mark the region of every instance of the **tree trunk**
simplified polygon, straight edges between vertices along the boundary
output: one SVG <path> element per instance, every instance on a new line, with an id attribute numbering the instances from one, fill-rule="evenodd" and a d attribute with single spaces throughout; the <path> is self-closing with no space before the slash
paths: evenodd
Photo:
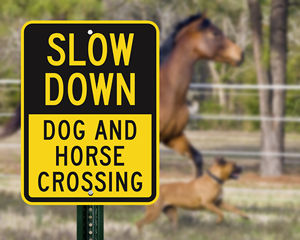
<path id="1" fill-rule="evenodd" d="M 286 54 L 286 35 L 287 13 L 287 0 L 272 0 L 270 23 L 271 21 L 270 40 L 270 69 L 268 70 L 264 66 L 262 58 L 263 46 L 262 17 L 260 4 L 258 0 L 248 0 L 248 4 L 250 12 L 250 16 L 253 39 L 253 49 L 258 83 L 263 85 L 272 84 L 285 84 Z M 263 153 L 260 166 L 260 173 L 264 176 L 279 176 L 282 172 L 282 168 L 283 156 L 277 154 L 284 153 L 284 123 L 281 121 L 261 121 L 261 150 Z M 283 90 L 277 90 L 273 91 L 264 89 L 259 89 L 260 105 L 260 112 L 261 116 L 282 118 L 284 115 L 284 110 L 285 98 Z"/>
<path id="2" fill-rule="evenodd" d="M 287 18 L 288 0 L 272 0 L 271 7 L 270 26 L 271 30 L 270 35 L 270 76 L 272 80 L 273 84 L 284 85 L 286 82 L 287 40 Z M 278 118 L 282 118 L 285 113 L 285 90 L 277 89 L 273 91 L 273 98 L 272 107 L 273 117 Z M 274 152 L 283 153 L 284 151 L 284 121 L 274 121 L 273 126 L 275 139 L 273 149 Z M 266 169 L 262 170 L 265 175 L 280 175 L 282 171 L 282 165 L 284 158 L 281 156 L 277 156 L 273 158 L 272 167 L 270 170 Z"/>

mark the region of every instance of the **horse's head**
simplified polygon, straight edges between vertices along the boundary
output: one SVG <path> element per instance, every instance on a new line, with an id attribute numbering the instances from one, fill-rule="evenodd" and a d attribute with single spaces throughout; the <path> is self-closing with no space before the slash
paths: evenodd
<path id="1" fill-rule="evenodd" d="M 228 63 L 236 66 L 242 63 L 243 59 L 243 52 L 240 47 L 239 47 L 225 36 L 221 30 L 217 27 L 204 15 L 196 15 L 199 17 L 193 19 L 190 23 L 181 28 L 178 32 L 175 38 L 176 45 L 181 45 L 180 42 L 184 45 L 189 47 L 192 52 L 197 59 L 205 59 Z"/>

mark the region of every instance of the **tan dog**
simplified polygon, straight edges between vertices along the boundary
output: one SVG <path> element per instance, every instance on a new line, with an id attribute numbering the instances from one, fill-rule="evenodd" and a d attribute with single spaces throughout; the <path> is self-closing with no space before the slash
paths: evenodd
<path id="1" fill-rule="evenodd" d="M 186 183 L 180 182 L 177 183 L 163 184 L 160 189 L 160 197 L 153 205 L 147 206 L 145 216 L 139 221 L 136 224 L 139 230 L 141 230 L 143 226 L 157 219 L 162 211 L 164 212 L 172 223 L 173 227 L 176 228 L 177 224 L 177 207 L 194 210 L 202 209 L 206 209 L 218 215 L 217 222 L 218 223 L 222 222 L 224 217 L 221 209 L 232 212 L 245 218 L 249 217 L 240 210 L 233 206 L 226 203 L 222 200 L 222 184 L 229 179 L 236 179 L 242 171 L 242 169 L 232 162 L 228 162 L 223 158 L 219 157 L 208 171 L 204 175 Z"/>

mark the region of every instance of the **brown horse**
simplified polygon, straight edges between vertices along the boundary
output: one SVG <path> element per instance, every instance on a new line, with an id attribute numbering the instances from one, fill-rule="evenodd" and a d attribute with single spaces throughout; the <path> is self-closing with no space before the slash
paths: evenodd
<path id="1" fill-rule="evenodd" d="M 210 22 L 204 15 L 196 14 L 186 19 L 178 24 L 173 32 L 166 41 L 161 48 L 160 83 L 160 137 L 162 142 L 176 151 L 193 159 L 197 169 L 197 175 L 202 175 L 202 156 L 188 141 L 183 132 L 189 117 L 186 97 L 189 85 L 191 81 L 193 72 L 194 64 L 201 59 L 213 60 L 237 65 L 243 61 L 243 54 L 240 48 L 227 38 L 224 35 L 220 29 Z M 1 136 L 8 135 L 20 128 L 20 108 L 18 108 L 14 117 L 7 125 Z"/>
<path id="2" fill-rule="evenodd" d="M 228 63 L 234 65 L 239 65 L 243 59 L 243 52 L 237 45 L 224 36 L 221 30 L 213 24 L 204 15 L 198 14 L 190 17 L 178 24 L 174 31 L 162 46 L 161 51 L 160 82 L 160 138 L 162 142 L 179 153 L 192 158 L 197 169 L 197 176 L 202 175 L 202 167 L 203 163 L 201 153 L 196 150 L 189 142 L 183 133 L 184 129 L 187 124 L 189 116 L 186 97 L 190 82 L 192 78 L 194 65 L 198 60 L 205 59 Z"/>

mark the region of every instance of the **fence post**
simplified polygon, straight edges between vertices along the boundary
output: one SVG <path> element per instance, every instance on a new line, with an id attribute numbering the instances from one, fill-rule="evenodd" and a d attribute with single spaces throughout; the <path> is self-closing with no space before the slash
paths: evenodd
<path id="1" fill-rule="evenodd" d="M 85 206 L 77 206 L 77 240 L 103 240 L 103 228 L 104 230 L 103 224 L 104 226 L 103 217 L 103 206 L 87 205 Z"/>

